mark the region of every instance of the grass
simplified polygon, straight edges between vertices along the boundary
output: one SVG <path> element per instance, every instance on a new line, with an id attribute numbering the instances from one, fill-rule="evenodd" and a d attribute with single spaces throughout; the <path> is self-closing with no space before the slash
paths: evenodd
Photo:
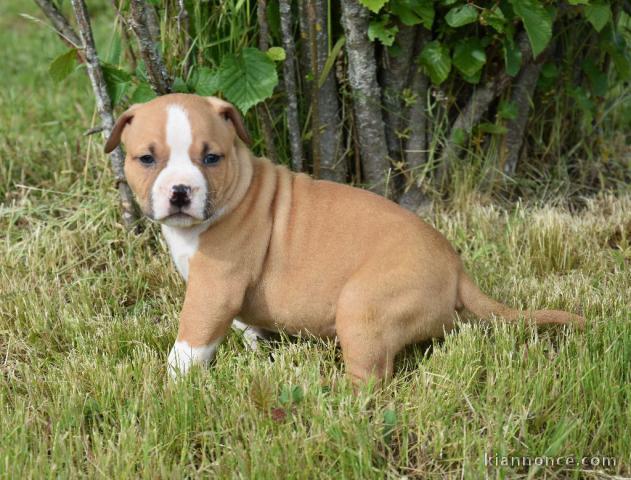
<path id="1" fill-rule="evenodd" d="M 582 208 L 571 213 L 562 203 L 521 203 L 500 207 L 462 191 L 452 205 L 435 207 L 427 216 L 460 250 L 468 268 L 484 290 L 514 306 L 559 308 L 580 312 L 589 320 L 585 333 L 553 329 L 538 332 L 523 326 L 463 325 L 458 332 L 430 346 L 409 348 L 399 359 L 394 380 L 383 390 L 366 389 L 356 396 L 345 378 L 339 352 L 331 342 L 281 339 L 255 353 L 246 351 L 236 333 L 227 338 L 210 369 L 197 369 L 181 384 L 167 382 L 165 359 L 175 335 L 184 290 L 154 225 L 136 236 L 119 225 L 117 200 L 106 158 L 100 152 L 100 141 L 80 135 L 91 123 L 93 107 L 89 87 L 81 74 L 74 74 L 65 85 L 54 85 L 46 74 L 47 62 L 64 49 L 47 30 L 17 16 L 19 12 L 35 13 L 33 5 L 13 0 L 0 5 L 0 39 L 4 84 L 0 92 L 0 375 L 0 477 L 175 478 L 201 476 L 260 478 L 507 477 L 514 478 L 631 476 L 631 325 L 629 309 L 631 286 L 631 196 L 604 194 L 580 201 Z M 616 465 L 582 466 L 487 466 L 485 456 L 611 457 Z M 100 28 L 96 37 L 106 40 L 108 32 Z"/>

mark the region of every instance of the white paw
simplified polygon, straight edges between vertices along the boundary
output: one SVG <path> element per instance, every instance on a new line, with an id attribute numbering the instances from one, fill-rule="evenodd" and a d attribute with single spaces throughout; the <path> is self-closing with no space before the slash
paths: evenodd
<path id="1" fill-rule="evenodd" d="M 185 341 L 176 341 L 171 350 L 168 357 L 168 373 L 172 379 L 177 379 L 178 377 L 186 375 L 192 365 L 197 364 L 207 364 L 214 356 L 221 339 L 204 346 L 196 347 L 192 347 Z"/>

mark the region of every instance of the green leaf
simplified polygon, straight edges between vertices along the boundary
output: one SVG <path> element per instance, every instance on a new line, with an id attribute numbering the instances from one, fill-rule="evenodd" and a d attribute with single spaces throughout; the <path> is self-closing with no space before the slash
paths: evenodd
<path id="1" fill-rule="evenodd" d="M 377 20 L 372 20 L 369 25 L 368 32 L 368 36 L 371 41 L 378 39 L 384 46 L 392 46 L 394 42 L 397 33 L 399 29 L 396 25 L 386 25 L 390 22 L 388 16 L 385 16 Z"/>
<path id="2" fill-rule="evenodd" d="M 604 97 L 608 90 L 608 80 L 607 75 L 598 68 L 592 59 L 589 58 L 583 61 L 582 66 L 583 71 L 586 73 L 590 81 L 592 93 L 597 96 Z"/>
<path id="3" fill-rule="evenodd" d="M 433 2 L 432 0 L 392 0 L 390 4 L 390 11 L 397 16 L 398 16 L 402 23 L 408 26 L 412 26 L 422 24 L 426 29 L 431 29 L 434 20 L 435 12 Z"/>
<path id="4" fill-rule="evenodd" d="M 452 61 L 455 67 L 466 77 L 473 77 L 479 72 L 480 72 L 486 62 L 486 54 L 480 40 L 476 38 L 468 38 L 458 43 L 454 49 Z"/>
<path id="5" fill-rule="evenodd" d="M 333 47 L 327 59 L 321 72 L 320 77 L 318 83 L 320 89 L 323 86 L 330 71 L 333 66 L 336 59 L 337 59 L 340 52 L 345 43 L 345 37 L 341 36 L 337 41 Z"/>
<path id="6" fill-rule="evenodd" d="M 472 23 L 476 22 L 478 18 L 478 11 L 474 6 L 469 4 L 464 5 L 455 7 L 449 10 L 445 17 L 445 19 L 448 25 L 455 28 Z"/>
<path id="7" fill-rule="evenodd" d="M 199 67 L 194 73 L 194 78 L 192 82 L 191 89 L 194 92 L 199 95 L 206 96 L 211 96 L 216 94 L 219 90 L 219 77 L 218 72 L 207 67 Z"/>
<path id="8" fill-rule="evenodd" d="M 267 52 L 266 52 L 268 57 L 273 61 L 277 62 L 284 61 L 286 58 L 286 54 L 285 50 L 281 47 L 273 47 L 269 48 Z"/>
<path id="9" fill-rule="evenodd" d="M 552 36 L 552 31 L 553 15 L 537 0 L 510 0 L 516 14 L 521 18 L 527 33 L 530 42 L 534 57 L 537 57 L 547 46 Z"/>
<path id="10" fill-rule="evenodd" d="M 148 83 L 143 82 L 138 85 L 135 89 L 131 95 L 130 100 L 131 104 L 148 102 L 157 96 L 156 94 Z"/>
<path id="11" fill-rule="evenodd" d="M 558 77 L 559 73 L 558 69 L 556 65 L 551 63 L 548 63 L 543 65 L 541 70 L 541 74 L 543 77 L 553 79 Z"/>
<path id="12" fill-rule="evenodd" d="M 243 49 L 239 54 L 233 54 L 225 56 L 219 69 L 219 89 L 224 92 L 226 99 L 236 105 L 244 114 L 253 106 L 270 97 L 278 83 L 278 77 L 275 66 L 266 54 L 255 48 L 248 47 Z"/>
<path id="13" fill-rule="evenodd" d="M 589 4 L 589 1 L 591 0 L 568 0 L 568 3 L 571 5 L 585 5 Z"/>
<path id="14" fill-rule="evenodd" d="M 176 77 L 173 82 L 171 89 L 174 93 L 189 93 L 189 89 L 187 84 L 183 79 L 182 77 Z"/>
<path id="15" fill-rule="evenodd" d="M 396 411 L 392 409 L 386 409 L 383 414 L 383 421 L 384 425 L 383 430 L 383 435 L 385 443 L 390 443 L 392 435 L 395 429 L 397 422 L 397 418 Z"/>
<path id="16" fill-rule="evenodd" d="M 49 74 L 55 82 L 59 83 L 72 73 L 76 64 L 76 58 L 77 52 L 75 48 L 72 48 L 55 58 L 49 65 Z"/>
<path id="17" fill-rule="evenodd" d="M 426 44 L 421 53 L 419 59 L 420 62 L 424 67 L 434 84 L 439 85 L 447 79 L 451 70 L 451 61 L 449 49 L 446 45 L 441 44 L 438 40 L 435 40 Z"/>
<path id="18" fill-rule="evenodd" d="M 298 385 L 293 387 L 291 392 L 292 396 L 292 399 L 293 403 L 298 403 L 302 401 L 304 397 L 303 389 Z"/>
<path id="19" fill-rule="evenodd" d="M 516 46 L 512 40 L 507 38 L 503 44 L 503 51 L 505 63 L 506 73 L 510 76 L 514 77 L 519 73 L 521 66 L 522 58 L 522 54 L 520 49 Z"/>
<path id="20" fill-rule="evenodd" d="M 454 128 L 451 137 L 456 146 L 461 146 L 465 143 L 467 138 L 467 134 L 465 130 L 462 128 Z"/>
<path id="21" fill-rule="evenodd" d="M 584 6 L 584 14 L 586 18 L 592 25 L 597 32 L 600 32 L 609 21 L 612 17 L 610 5 L 603 2 L 598 2 Z"/>
<path id="22" fill-rule="evenodd" d="M 478 131 L 495 135 L 501 135 L 505 134 L 508 130 L 505 126 L 487 122 L 483 122 L 478 125 L 477 128 Z"/>
<path id="23" fill-rule="evenodd" d="M 512 120 L 516 118 L 518 113 L 518 108 L 516 104 L 511 101 L 501 100 L 498 106 L 497 114 L 501 119 L 505 119 Z"/>
<path id="24" fill-rule="evenodd" d="M 379 12 L 387 2 L 389 0 L 360 0 L 360 3 L 374 13 L 379 13 Z"/>
<path id="25" fill-rule="evenodd" d="M 113 107 L 120 103 L 131 84 L 131 75 L 127 72 L 115 66 L 101 61 L 101 67 L 106 85 L 107 91 Z"/>
<path id="26" fill-rule="evenodd" d="M 504 33 L 506 25 L 506 19 L 501 9 L 497 4 L 491 9 L 485 9 L 480 17 L 482 25 L 488 25 L 500 33 Z"/>

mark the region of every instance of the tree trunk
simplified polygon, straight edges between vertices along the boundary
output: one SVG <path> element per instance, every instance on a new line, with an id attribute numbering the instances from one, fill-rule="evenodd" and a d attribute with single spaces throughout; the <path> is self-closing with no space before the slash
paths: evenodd
<path id="1" fill-rule="evenodd" d="M 409 83 L 411 92 L 415 97 L 415 101 L 410 107 L 407 113 L 408 123 L 408 135 L 405 145 L 404 156 L 405 160 L 406 184 L 399 201 L 402 206 L 414 211 L 426 200 L 426 196 L 419 182 L 421 180 L 420 171 L 427 163 L 427 118 L 426 111 L 429 82 L 419 65 L 413 64 L 411 70 Z M 420 52 L 425 44 L 430 38 L 430 32 L 420 26 L 415 39 L 416 49 Z"/>
<path id="2" fill-rule="evenodd" d="M 353 106 L 361 150 L 364 181 L 372 191 L 383 194 L 389 194 L 387 177 L 390 166 L 386 144 L 385 132 L 380 103 L 381 97 L 377 79 L 374 48 L 372 43 L 368 40 L 367 33 L 369 22 L 369 12 L 356 0 L 344 0 L 342 4 L 342 22 L 346 37 L 346 50 L 348 58 L 348 73 L 353 99 Z"/>
<path id="3" fill-rule="evenodd" d="M 159 95 L 168 94 L 171 90 L 171 81 L 169 77 L 160 52 L 154 39 L 155 32 L 152 31 L 155 27 L 151 14 L 144 0 L 131 0 L 131 25 L 138 39 L 140 55 L 144 62 L 149 82 L 155 92 Z"/>
<path id="4" fill-rule="evenodd" d="M 402 92 L 408 85 L 409 74 L 413 59 L 416 31 L 415 27 L 410 27 L 399 24 L 399 31 L 396 38 L 397 43 L 400 48 L 399 54 L 395 57 L 391 55 L 388 50 L 384 48 L 383 53 L 382 78 L 383 89 L 382 90 L 386 139 L 390 158 L 396 161 L 402 160 L 402 147 L 399 135 L 405 124 L 402 101 Z"/>
<path id="5" fill-rule="evenodd" d="M 524 137 L 524 133 L 530 111 L 531 99 L 539 77 L 542 66 L 542 62 L 538 61 L 527 64 L 522 70 L 517 80 L 511 96 L 511 102 L 515 104 L 517 108 L 517 114 L 515 118 L 507 122 L 507 132 L 504 137 L 500 150 L 500 164 L 503 171 L 507 176 L 512 177 L 515 173 Z"/>
<path id="6" fill-rule="evenodd" d="M 72 4 L 80 34 L 81 42 L 85 57 L 85 62 L 88 74 L 95 97 L 97 110 L 101 119 L 104 137 L 108 137 L 114 125 L 111 102 L 108 93 L 96 50 L 87 10 L 84 0 L 72 0 Z M 132 193 L 125 180 L 124 171 L 124 154 L 119 146 L 110 155 L 111 165 L 115 178 L 123 211 L 122 216 L 124 224 L 129 227 L 136 219 Z"/>
<path id="7" fill-rule="evenodd" d="M 345 182 L 347 174 L 346 162 L 341 158 L 342 148 L 342 142 L 340 112 L 340 106 L 334 74 L 331 70 L 318 88 L 318 107 L 320 131 L 320 173 L 321 178 L 339 182 Z M 317 24 L 316 30 L 317 50 L 317 68 L 318 74 L 315 81 L 319 82 L 323 70 L 329 54 L 327 15 L 325 8 L 326 3 L 322 0 L 314 0 Z"/>
<path id="8" fill-rule="evenodd" d="M 283 64 L 283 77 L 287 100 L 287 127 L 289 131 L 289 136 L 291 155 L 291 165 L 293 170 L 299 172 L 303 170 L 303 162 L 301 132 L 298 113 L 298 108 L 296 78 L 296 51 L 293 33 L 293 24 L 291 10 L 291 3 L 287 0 L 279 0 L 279 4 L 283 46 L 286 53 L 286 58 Z"/>

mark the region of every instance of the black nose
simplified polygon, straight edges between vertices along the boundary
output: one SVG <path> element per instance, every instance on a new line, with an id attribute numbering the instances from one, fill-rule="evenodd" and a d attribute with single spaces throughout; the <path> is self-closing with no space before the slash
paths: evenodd
<path id="1" fill-rule="evenodd" d="M 178 208 L 183 208 L 191 203 L 190 194 L 192 189 L 186 185 L 180 184 L 172 187 L 171 189 L 170 204 Z"/>

